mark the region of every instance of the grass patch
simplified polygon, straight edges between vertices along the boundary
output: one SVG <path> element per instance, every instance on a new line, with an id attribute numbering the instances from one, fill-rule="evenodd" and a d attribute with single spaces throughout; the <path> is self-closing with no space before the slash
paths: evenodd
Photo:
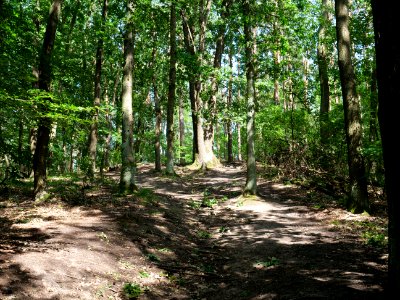
<path id="1" fill-rule="evenodd" d="M 125 283 L 123 287 L 123 292 L 124 296 L 128 299 L 137 299 L 144 291 L 139 284 L 128 282 L 130 283 Z"/>
<path id="2" fill-rule="evenodd" d="M 197 236 L 201 239 L 208 239 L 212 237 L 212 234 L 208 232 L 203 230 L 199 230 L 198 232 L 197 230 Z"/>
<path id="3" fill-rule="evenodd" d="M 257 261 L 254 265 L 254 267 L 258 268 L 262 268 L 264 267 L 266 268 L 278 265 L 279 264 L 279 260 L 275 257 L 269 257 L 268 260 L 264 261 Z"/>
<path id="4" fill-rule="evenodd" d="M 351 221 L 335 220 L 331 222 L 334 226 L 340 230 L 347 231 L 354 233 L 358 233 L 360 237 L 364 244 L 374 247 L 379 248 L 383 248 L 387 247 L 388 241 L 387 226 L 379 222 L 367 221 Z"/>

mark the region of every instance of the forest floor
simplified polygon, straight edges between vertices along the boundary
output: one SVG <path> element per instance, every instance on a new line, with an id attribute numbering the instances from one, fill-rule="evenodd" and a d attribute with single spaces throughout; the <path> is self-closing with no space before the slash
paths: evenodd
<path id="1" fill-rule="evenodd" d="M 350 214 L 330 197 L 322 193 L 291 184 L 259 178 L 258 183 L 259 196 L 245 199 L 240 196 L 245 182 L 245 166 L 233 165 L 197 173 L 182 167 L 176 167 L 177 176 L 170 177 L 155 173 L 152 165 L 141 165 L 138 169 L 137 182 L 140 190 L 134 195 L 121 197 L 116 191 L 119 174 L 115 172 L 106 173 L 103 183 L 84 190 L 76 179 L 51 178 L 50 183 L 55 196 L 49 201 L 39 204 L 30 200 L 31 189 L 23 185 L 5 188 L 0 196 L 0 299 L 75 299 L 126 299 L 124 289 L 139 294 L 138 299 L 208 299 L 212 300 L 261 299 L 383 299 L 385 283 L 387 279 L 387 249 L 379 245 L 387 220 L 384 209 L 372 216 Z"/>

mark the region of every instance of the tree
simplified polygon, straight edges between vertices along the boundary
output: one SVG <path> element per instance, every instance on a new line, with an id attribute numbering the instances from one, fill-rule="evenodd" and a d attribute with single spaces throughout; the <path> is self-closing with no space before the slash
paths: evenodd
<path id="1" fill-rule="evenodd" d="M 227 105 L 227 109 L 229 112 L 232 106 L 233 94 L 233 45 L 231 45 L 229 49 L 229 61 L 230 73 L 228 85 Z M 227 162 L 229 163 L 233 163 L 234 159 L 233 158 L 233 136 L 232 125 L 231 116 L 228 115 L 228 117 L 226 121 L 226 125 L 228 138 L 227 143 Z"/>
<path id="2" fill-rule="evenodd" d="M 329 120 L 330 98 L 330 94 L 328 72 L 328 62 L 326 42 L 327 31 L 327 27 L 329 23 L 328 6 L 328 0 L 322 0 L 322 16 L 318 32 L 318 46 L 317 51 L 318 65 L 321 101 L 320 102 L 320 135 L 321 143 L 322 147 L 326 146 L 328 135 L 329 137 L 329 128 L 328 124 Z"/>
<path id="3" fill-rule="evenodd" d="M 189 87 L 194 89 L 190 91 L 191 98 L 192 116 L 195 120 L 192 125 L 195 126 L 196 144 L 195 148 L 197 152 L 195 154 L 195 161 L 194 165 L 204 169 L 209 166 L 214 164 L 216 158 L 211 147 L 207 147 L 206 142 L 208 138 L 206 128 L 207 122 L 211 122 L 212 114 L 205 120 L 204 116 L 206 111 L 209 112 L 202 97 L 202 93 L 204 92 L 204 76 L 203 71 L 205 59 L 206 41 L 206 33 L 209 15 L 211 10 L 212 0 L 200 0 L 199 3 L 198 12 L 199 16 L 197 40 L 198 44 L 196 48 L 194 41 L 194 27 L 183 9 L 181 11 L 183 22 L 183 28 L 185 39 L 185 44 L 188 52 L 191 56 L 195 66 L 192 70 L 194 74 L 192 76 L 192 84 L 194 85 Z"/>
<path id="4" fill-rule="evenodd" d="M 51 121 L 50 117 L 42 117 L 39 122 L 37 133 L 37 142 L 33 159 L 34 181 L 34 194 L 35 200 L 40 200 L 46 197 L 47 171 L 48 148 L 50 139 Z M 46 93 L 50 93 L 51 74 L 52 76 L 51 65 L 51 60 L 56 34 L 57 27 L 61 11 L 62 0 L 54 0 L 51 6 L 42 48 L 40 55 L 39 70 L 39 89 Z M 47 102 L 51 101 L 51 97 L 46 97 L 45 100 Z M 43 111 L 47 111 L 44 107 Z"/>
<path id="5" fill-rule="evenodd" d="M 134 7 L 133 0 L 127 0 L 126 10 L 126 18 L 124 42 L 124 64 L 123 71 L 122 94 L 122 138 L 121 153 L 122 165 L 120 179 L 120 192 L 124 194 L 133 192 L 137 188 L 135 184 L 135 173 L 136 173 L 133 142 L 133 127 L 134 125 L 132 103 L 133 83 L 134 44 L 133 23 L 133 13 Z"/>
<path id="6" fill-rule="evenodd" d="M 214 58 L 213 65 L 213 71 L 211 75 L 211 95 L 210 95 L 207 107 L 209 116 L 205 123 L 204 128 L 204 144 L 207 155 L 210 158 L 207 158 L 206 164 L 213 165 L 218 165 L 219 161 L 213 152 L 214 140 L 214 127 L 216 124 L 215 120 L 216 116 L 217 102 L 218 84 L 219 86 L 218 74 L 221 68 L 222 58 L 225 46 L 225 34 L 227 25 L 225 20 L 229 17 L 229 11 L 232 1 L 228 0 L 223 0 L 221 10 L 221 16 L 222 22 L 218 25 Z"/>
<path id="7" fill-rule="evenodd" d="M 247 168 L 246 184 L 244 190 L 244 195 L 253 195 L 256 193 L 257 185 L 256 160 L 255 153 L 255 61 L 255 43 L 256 29 L 253 23 L 253 15 L 254 0 L 244 0 L 243 3 L 244 29 L 245 38 L 246 66 L 246 91 L 247 113 Z"/>
<path id="8" fill-rule="evenodd" d="M 356 83 L 354 71 L 352 63 L 350 30 L 349 25 L 349 0 L 335 0 L 336 27 L 337 37 L 338 59 L 344 109 L 345 128 L 347 147 L 349 174 L 349 196 L 347 205 L 350 210 L 355 213 L 360 213 L 370 210 L 367 187 L 367 180 L 365 170 L 364 160 L 361 151 L 362 128 L 359 98 L 356 91 Z"/>
<path id="9" fill-rule="evenodd" d="M 372 6 L 375 37 L 379 109 L 378 114 L 383 149 L 383 153 L 385 172 L 385 187 L 388 206 L 388 231 L 389 241 L 388 282 L 387 293 L 388 299 L 394 297 L 400 293 L 400 239 L 399 235 L 400 231 L 400 191 L 398 187 L 398 173 L 400 169 L 400 161 L 398 153 L 398 148 L 397 139 L 393 134 L 393 130 L 398 128 L 398 116 L 400 109 L 400 46 L 394 40 L 398 33 L 398 28 L 400 28 L 400 20 L 398 16 L 397 3 L 374 0 L 371 0 Z"/>
<path id="10" fill-rule="evenodd" d="M 174 149 L 173 145 L 174 139 L 174 112 L 175 108 L 176 88 L 176 8 L 173 0 L 171 4 L 170 21 L 170 57 L 169 80 L 168 95 L 167 118 L 167 153 L 166 174 L 174 174 Z"/>
<path id="11" fill-rule="evenodd" d="M 99 109 L 100 105 L 101 91 L 101 79 L 102 71 L 104 39 L 103 39 L 106 17 L 107 19 L 108 0 L 104 0 L 103 3 L 101 25 L 96 54 L 96 65 L 95 69 L 94 90 L 94 100 L 93 104 L 94 108 L 94 112 L 90 129 L 88 140 L 88 151 L 89 165 L 87 171 L 87 177 L 91 180 L 93 179 L 96 167 L 96 154 L 97 150 L 98 130 Z"/>

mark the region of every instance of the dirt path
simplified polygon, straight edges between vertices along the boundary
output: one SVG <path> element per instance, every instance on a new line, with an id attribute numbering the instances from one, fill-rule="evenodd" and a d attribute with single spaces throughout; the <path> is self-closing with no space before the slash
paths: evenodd
<path id="1" fill-rule="evenodd" d="M 259 179 L 259 197 L 245 200 L 239 197 L 244 181 L 244 173 L 240 166 L 226 167 L 201 174 L 194 174 L 179 167 L 177 177 L 166 177 L 152 173 L 152 167 L 146 165 L 139 168 L 138 182 L 141 189 L 135 197 L 118 197 L 112 190 L 112 185 L 88 190 L 74 201 L 55 200 L 50 204 L 36 206 L 22 197 L 17 201 L 0 200 L 0 299 L 123 299 L 123 285 L 128 282 L 140 284 L 143 292 L 139 299 L 360 299 L 383 299 L 383 286 L 386 280 L 386 253 L 382 249 L 366 245 L 353 227 L 347 225 L 376 220 L 372 217 L 353 215 L 327 201 L 324 209 L 310 206 L 310 195 L 306 190 Z M 117 179 L 118 175 L 109 173 L 109 179 Z"/>

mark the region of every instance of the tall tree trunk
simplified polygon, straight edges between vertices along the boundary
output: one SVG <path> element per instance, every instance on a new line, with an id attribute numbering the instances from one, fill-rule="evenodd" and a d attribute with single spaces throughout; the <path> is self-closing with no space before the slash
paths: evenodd
<path id="1" fill-rule="evenodd" d="M 205 169 L 209 160 L 210 162 L 212 157 L 207 153 L 205 142 L 204 123 L 202 114 L 204 113 L 203 102 L 201 97 L 202 89 L 202 80 L 201 67 L 203 63 L 203 55 L 205 48 L 206 29 L 207 25 L 208 17 L 211 8 L 212 0 L 199 0 L 199 20 L 198 43 L 197 51 L 194 42 L 194 31 L 192 26 L 190 26 L 187 16 L 185 14 L 184 10 L 181 10 L 181 13 L 183 21 L 183 28 L 185 39 L 185 44 L 188 51 L 196 61 L 196 68 L 194 69 L 193 84 L 193 90 L 194 100 L 192 106 L 193 115 L 196 119 L 196 123 L 197 137 L 196 141 L 197 143 L 197 152 L 195 155 L 195 160 L 194 164 L 199 166 L 203 169 Z"/>
<path id="2" fill-rule="evenodd" d="M 156 32 L 153 28 L 152 37 L 153 41 L 152 60 L 151 64 L 152 74 L 152 78 L 153 94 L 154 102 L 155 124 L 155 138 L 154 143 L 155 165 L 155 172 L 162 172 L 161 157 L 161 138 L 162 112 L 160 102 L 157 85 L 156 68 L 157 44 Z"/>
<path id="3" fill-rule="evenodd" d="M 279 84 L 279 71 L 280 58 L 280 54 L 278 50 L 275 50 L 274 53 L 274 101 L 275 105 L 280 105 Z"/>
<path id="4" fill-rule="evenodd" d="M 344 110 L 345 128 L 347 145 L 348 159 L 350 187 L 348 203 L 348 209 L 355 213 L 361 213 L 370 209 L 367 188 L 367 180 L 365 170 L 364 160 L 361 151 L 362 128 L 359 98 L 356 92 L 356 82 L 351 57 L 351 41 L 349 23 L 349 0 L 336 0 L 335 5 L 336 22 L 337 40 L 339 68 Z"/>
<path id="5" fill-rule="evenodd" d="M 179 135 L 180 155 L 180 164 L 183 165 L 185 164 L 185 152 L 183 151 L 184 145 L 185 133 L 184 114 L 183 100 L 182 97 L 179 97 Z"/>
<path id="6" fill-rule="evenodd" d="M 273 33 L 275 40 L 274 44 L 274 48 L 275 48 L 273 52 L 274 62 L 273 74 L 274 82 L 274 91 L 273 96 L 275 105 L 280 105 L 279 85 L 280 63 L 280 53 L 279 49 L 280 45 L 280 41 L 279 40 L 282 35 L 281 30 L 279 23 L 278 24 L 279 20 L 277 17 L 273 23 Z M 279 10 L 282 6 L 281 1 L 277 0 L 275 0 L 274 3 L 275 9 L 279 14 Z"/>
<path id="7" fill-rule="evenodd" d="M 233 158 L 233 135 L 232 126 L 231 115 L 228 114 L 228 118 L 226 124 L 227 134 L 228 138 L 227 143 L 227 162 L 229 163 L 233 163 L 234 159 Z M 231 46 L 229 52 L 229 64 L 231 72 L 229 79 L 228 86 L 227 107 L 227 112 L 231 111 L 232 102 L 233 96 L 233 74 L 232 76 L 233 68 L 233 46 Z"/>
<path id="8" fill-rule="evenodd" d="M 35 200 L 40 200 L 46 198 L 47 170 L 47 165 L 48 149 L 50 137 L 51 121 L 48 117 L 44 117 L 39 120 L 39 124 L 37 132 L 37 141 L 33 159 L 34 181 L 34 194 Z M 52 52 L 54 45 L 57 27 L 61 10 L 63 0 L 54 0 L 51 6 L 47 25 L 44 37 L 43 45 L 40 56 L 39 69 L 39 89 L 48 92 L 50 91 L 51 75 L 52 74 L 51 67 L 51 62 Z M 46 101 L 52 101 L 49 97 Z"/>
<path id="9" fill-rule="evenodd" d="M 155 107 L 155 117 L 156 115 L 155 130 L 155 169 L 157 172 L 161 172 L 161 130 L 162 118 L 162 114 L 159 95 L 158 96 L 158 91 L 157 86 L 155 81 L 155 77 L 153 77 L 153 88 Z"/>
<path id="10" fill-rule="evenodd" d="M 134 45 L 132 17 L 134 7 L 133 0 L 127 0 L 127 7 L 126 30 L 124 40 L 124 66 L 123 71 L 122 94 L 122 143 L 121 148 L 122 164 L 119 187 L 121 193 L 126 194 L 132 193 L 136 189 L 135 180 L 135 164 L 133 144 L 133 127 L 134 125 L 132 104 L 133 80 Z"/>
<path id="11" fill-rule="evenodd" d="M 208 103 L 208 119 L 205 125 L 204 130 L 204 141 L 205 145 L 206 157 L 208 157 L 208 161 L 206 161 L 206 164 L 214 166 L 219 164 L 219 161 L 215 155 L 213 150 L 214 138 L 214 128 L 216 116 L 217 95 L 218 91 L 218 73 L 221 67 L 222 57 L 224 49 L 225 43 L 225 37 L 226 25 L 223 23 L 219 25 L 217 37 L 216 44 L 213 67 L 214 68 L 213 72 L 211 76 L 211 94 Z M 224 0 L 222 3 L 222 10 L 221 17 L 224 21 L 229 15 L 229 9 L 232 1 L 228 0 Z"/>
<path id="12" fill-rule="evenodd" d="M 170 22 L 170 58 L 169 81 L 168 94 L 167 117 L 167 151 L 166 174 L 174 174 L 174 148 L 173 144 L 174 140 L 174 118 L 176 91 L 176 26 L 176 9 L 175 4 L 174 2 L 171 3 Z"/>
<path id="13" fill-rule="evenodd" d="M 113 127 L 113 118 L 115 117 L 111 110 L 107 110 L 106 119 L 108 130 L 108 131 L 107 135 L 105 139 L 104 162 L 104 168 L 108 170 L 110 166 L 110 158 L 111 146 Z M 110 103 L 111 107 L 115 107 L 116 103 L 117 93 L 118 86 L 120 82 L 120 70 L 118 70 L 114 80 L 112 98 Z"/>
<path id="14" fill-rule="evenodd" d="M 245 50 L 246 54 L 246 78 L 247 82 L 246 89 L 247 115 L 247 170 L 246 183 L 243 194 L 246 195 L 252 195 L 256 194 L 257 184 L 256 162 L 255 153 L 255 79 L 255 67 L 254 63 L 255 55 L 255 40 L 256 30 L 252 23 L 253 18 L 252 15 L 252 8 L 254 5 L 254 0 L 244 0 L 243 11 L 245 20 L 244 23 L 244 29 L 246 48 Z"/>
<path id="15" fill-rule="evenodd" d="M 375 65 L 371 71 L 370 99 L 369 112 L 370 117 L 369 126 L 369 143 L 373 143 L 379 140 L 378 127 L 377 113 L 378 107 L 378 93 L 377 86 L 376 69 Z M 366 170 L 368 174 L 375 173 L 375 175 L 378 166 L 377 161 L 369 157 L 366 161 Z"/>
<path id="16" fill-rule="evenodd" d="M 400 99 L 400 45 L 394 41 L 398 35 L 398 28 L 400 28 L 400 19 L 398 15 L 398 3 L 395 1 L 384 1 L 372 0 L 372 8 L 374 23 L 377 70 L 378 94 L 379 109 L 378 114 L 383 150 L 383 155 L 385 170 L 385 187 L 388 206 L 388 228 L 389 244 L 388 251 L 389 255 L 388 266 L 388 286 L 386 290 L 388 300 L 394 296 L 400 294 L 400 235 L 400 190 L 398 186 L 398 173 L 400 169 L 400 162 L 398 150 L 398 140 L 393 134 L 393 130 L 397 130 L 399 123 Z"/>
<path id="17" fill-rule="evenodd" d="M 202 75 L 200 70 L 203 64 L 203 56 L 205 48 L 205 44 L 206 32 L 208 17 L 210 11 L 212 0 L 199 0 L 199 26 L 197 60 L 197 71 L 195 83 L 195 99 L 197 111 L 197 145 L 198 151 L 195 163 L 199 165 L 203 169 L 207 168 L 207 163 L 212 160 L 212 156 L 207 152 L 205 141 L 204 120 L 202 116 L 204 112 L 204 104 L 201 95 L 203 87 L 202 79 Z"/>
<path id="18" fill-rule="evenodd" d="M 102 71 L 103 51 L 103 43 L 104 45 L 103 35 L 104 27 L 107 15 L 108 0 L 104 0 L 103 3 L 102 16 L 101 33 L 98 42 L 96 56 L 96 65 L 94 85 L 94 112 L 90 129 L 88 141 L 88 152 L 89 164 L 87 174 L 88 179 L 93 180 L 96 167 L 96 153 L 98 137 L 98 123 L 100 102 L 101 92 L 101 75 Z"/>
<path id="19" fill-rule="evenodd" d="M 320 106 L 320 136 L 321 144 L 323 151 L 328 141 L 327 140 L 329 136 L 329 119 L 330 99 L 330 95 L 328 73 L 328 62 L 326 44 L 327 32 L 327 28 L 329 23 L 328 6 L 328 0 L 322 0 L 322 17 L 320 23 L 318 34 L 318 43 L 317 54 L 319 75 L 320 91 L 321 95 Z M 323 158 L 323 166 L 327 164 L 326 158 Z"/>
<path id="20" fill-rule="evenodd" d="M 194 163 L 196 158 L 196 154 L 198 153 L 197 138 L 197 110 L 195 94 L 195 78 L 194 74 L 190 74 L 193 75 L 189 79 L 189 95 L 191 108 L 192 126 L 193 135 L 192 142 L 192 163 Z M 182 25 L 184 36 L 184 42 L 186 50 L 193 59 L 195 59 L 196 51 L 192 34 L 194 30 L 186 16 L 185 11 L 181 8 L 180 12 L 182 19 Z"/>
<path id="21" fill-rule="evenodd" d="M 189 95 L 191 107 L 192 125 L 193 136 L 192 141 L 192 163 L 194 163 L 196 158 L 196 154 L 198 153 L 198 148 L 197 141 L 198 137 L 197 128 L 197 110 L 195 98 L 195 87 L 194 89 L 195 84 L 192 80 L 190 83 L 189 81 Z"/>

